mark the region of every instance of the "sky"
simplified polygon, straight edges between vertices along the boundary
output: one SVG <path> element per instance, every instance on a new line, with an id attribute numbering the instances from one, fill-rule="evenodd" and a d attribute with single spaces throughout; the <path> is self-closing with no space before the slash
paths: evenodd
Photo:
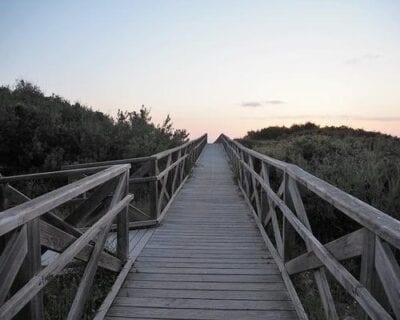
<path id="1" fill-rule="evenodd" d="M 249 130 L 254 130 L 273 125 L 289 125 L 311 121 L 324 125 L 342 125 L 400 135 L 400 0 L 337 0 L 301 1 L 289 0 L 237 1 L 233 0 L 161 1 L 12 1 L 0 0 L 0 85 L 13 85 L 17 79 L 24 79 L 37 85 L 47 94 L 55 93 L 73 102 L 77 101 L 114 116 L 118 109 L 135 110 L 144 105 L 150 109 L 154 122 L 161 122 L 169 113 L 176 128 L 186 128 L 194 138 L 208 131 L 211 141 L 222 132 L 232 137 L 241 137 Z"/>

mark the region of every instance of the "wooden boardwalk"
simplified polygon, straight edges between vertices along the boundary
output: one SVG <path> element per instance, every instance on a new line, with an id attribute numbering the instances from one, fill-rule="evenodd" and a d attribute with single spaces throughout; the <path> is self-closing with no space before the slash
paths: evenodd
<path id="1" fill-rule="evenodd" d="M 137 259 L 107 314 L 107 319 L 277 319 L 293 319 L 297 317 L 280 273 L 265 245 L 249 209 L 234 182 L 222 145 L 215 144 L 206 146 L 192 175 L 171 206 L 164 222 L 156 229 Z"/>
<path id="2" fill-rule="evenodd" d="M 400 268 L 397 257 L 400 249 L 400 221 L 314 176 L 295 165 L 272 158 L 247 148 L 223 134 L 217 139 L 218 144 L 207 145 L 207 134 L 179 146 L 145 157 L 69 165 L 58 171 L 0 177 L 0 319 L 11 320 L 17 315 L 22 319 L 43 320 L 46 312 L 43 294 L 45 287 L 74 261 L 85 262 L 85 270 L 66 318 L 73 320 L 82 318 L 99 267 L 119 273 L 117 279 L 95 315 L 95 320 L 112 319 L 308 319 L 292 278 L 305 272 L 313 276 L 311 285 L 319 290 L 314 303 L 324 310 L 325 319 L 341 319 L 346 315 L 334 305 L 338 297 L 331 290 L 329 277 L 341 285 L 352 298 L 347 301 L 352 307 L 357 302 L 358 318 L 368 317 L 375 320 L 400 318 Z M 354 222 L 354 228 L 344 235 L 341 230 L 322 243 L 313 232 L 311 219 L 318 216 L 310 201 L 310 195 Z M 30 181 L 43 181 L 50 179 L 69 180 L 68 184 L 31 199 L 12 185 Z M 133 194 L 139 199 L 143 186 L 151 204 L 147 209 L 134 207 Z M 359 272 L 351 273 L 342 262 L 351 260 L 360 265 Z M 294 245 L 293 240 L 304 242 L 304 250 L 299 252 L 302 243 Z"/>

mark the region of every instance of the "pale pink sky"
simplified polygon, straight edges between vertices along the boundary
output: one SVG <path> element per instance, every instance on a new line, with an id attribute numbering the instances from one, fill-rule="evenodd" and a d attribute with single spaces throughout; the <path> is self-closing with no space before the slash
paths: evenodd
<path id="1" fill-rule="evenodd" d="M 186 128 L 194 138 L 207 131 L 213 140 L 221 131 L 238 138 L 249 130 L 262 128 L 271 125 L 288 125 L 310 121 L 323 125 L 344 125 L 400 135 L 400 1 L 384 0 L 341 0 L 329 1 L 271 0 L 235 1 L 221 0 L 117 1 L 24 1 L 0 2 L 0 85 L 10 85 L 20 77 L 39 85 L 47 94 L 56 93 L 72 101 L 78 101 L 115 116 L 117 109 L 135 110 L 143 104 L 151 108 L 154 120 L 159 122 L 169 113 L 177 127 Z"/>

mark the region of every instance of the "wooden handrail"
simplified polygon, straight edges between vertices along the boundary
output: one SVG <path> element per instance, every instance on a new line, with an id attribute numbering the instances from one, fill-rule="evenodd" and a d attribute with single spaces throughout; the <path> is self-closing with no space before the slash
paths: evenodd
<path id="1" fill-rule="evenodd" d="M 400 300 L 400 268 L 389 245 L 393 245 L 395 249 L 400 249 L 400 222 L 392 217 L 320 179 L 294 165 L 263 155 L 240 144 L 225 135 L 221 135 L 218 141 L 222 143 L 229 157 L 234 172 L 237 176 L 239 186 L 253 212 L 259 227 L 280 269 L 294 301 L 300 302 L 289 274 L 307 271 L 313 271 L 326 317 L 330 319 L 338 319 L 333 297 L 325 273 L 329 272 L 358 303 L 362 310 L 372 319 L 392 319 L 392 311 L 396 318 L 400 318 L 400 308 L 398 304 Z M 303 202 L 298 183 L 361 225 L 363 228 L 326 244 L 322 244 L 313 234 Z M 288 241 L 292 229 L 305 241 L 307 253 L 289 259 L 288 251 L 290 250 Z M 361 256 L 361 270 L 359 281 L 340 263 L 340 260 Z M 276 193 L 270 186 L 269 170 L 270 166 L 282 172 L 282 184 Z M 389 303 L 382 302 L 383 295 L 373 290 L 372 279 L 380 278 Z M 300 306 L 297 310 L 300 318 L 306 318 L 303 310 Z M 283 221 L 283 229 L 278 226 L 278 213 Z M 270 223 L 272 232 L 269 236 L 266 231 Z M 290 225 L 294 229 L 286 227 L 286 223 Z M 260 172 L 256 171 L 255 162 Z M 387 305 L 392 309 L 387 311 Z"/>
<path id="2" fill-rule="evenodd" d="M 146 162 L 154 159 L 154 156 L 145 156 L 147 157 L 142 157 L 130 158 L 115 160 L 96 162 L 84 163 L 67 165 L 63 165 L 61 169 L 75 169 L 84 168 L 84 169 L 102 166 L 107 166 L 123 164 L 128 164 L 126 163 L 132 164 Z"/>
<path id="3" fill-rule="evenodd" d="M 207 134 L 205 134 L 193 140 L 191 140 L 179 146 L 163 151 L 160 152 L 152 156 L 159 160 L 169 155 L 185 148 L 189 146 L 197 143 L 207 139 Z"/>
<path id="4" fill-rule="evenodd" d="M 257 152 L 246 147 L 222 134 L 224 140 L 234 145 L 239 149 L 248 154 L 281 170 L 290 176 L 295 180 L 345 214 L 362 225 L 378 235 L 400 250 L 400 221 L 388 215 L 376 208 L 345 192 L 323 180 L 307 172 L 296 165 L 272 158 Z"/>
<path id="5" fill-rule="evenodd" d="M 107 168 L 110 166 L 98 166 L 96 167 L 85 168 L 73 169 L 63 170 L 37 173 L 25 174 L 9 176 L 0 176 L 0 183 L 9 183 L 18 181 L 31 180 L 42 179 L 55 178 L 59 178 L 68 177 L 74 175 L 88 174 L 102 170 Z"/>
<path id="6" fill-rule="evenodd" d="M 91 176 L 82 179 L 36 198 L 30 201 L 4 211 L 0 212 L 0 236 L 16 228 L 21 225 L 26 223 L 47 212 L 71 200 L 79 195 L 100 185 L 129 170 L 130 166 L 128 165 L 120 165 L 111 167 Z"/>
<path id="7" fill-rule="evenodd" d="M 10 176 L 0 176 L 0 184 L 5 183 L 10 183 L 18 181 L 54 178 L 76 178 L 85 174 L 91 174 L 100 170 L 113 166 L 126 164 L 131 165 L 141 165 L 132 172 L 129 181 L 133 189 L 134 185 L 143 184 L 150 184 L 150 198 L 151 206 L 149 215 L 152 216 L 150 220 L 159 221 L 163 211 L 176 194 L 179 186 L 181 185 L 197 159 L 207 141 L 207 133 L 195 139 L 188 141 L 181 145 L 158 153 L 150 156 L 89 163 L 68 165 L 62 167 L 63 170 Z M 133 223 L 129 225 L 134 229 L 142 224 Z M 172 183 L 167 181 L 170 175 L 174 175 Z"/>
<path id="8" fill-rule="evenodd" d="M 119 271 L 127 260 L 128 265 L 132 260 L 128 260 L 129 244 L 128 227 L 136 228 L 156 225 L 161 222 L 173 200 L 188 177 L 202 150 L 207 141 L 207 134 L 185 143 L 180 146 L 147 157 L 123 159 L 93 163 L 64 166 L 63 170 L 4 177 L 0 176 L 0 184 L 1 200 L 6 195 L 8 203 L 0 203 L 0 238 L 5 241 L 5 248 L 0 254 L 0 319 L 11 319 L 29 304 L 29 309 L 25 316 L 38 320 L 44 318 L 42 288 L 69 263 L 76 259 L 87 262 L 85 270 L 67 318 L 76 319 L 81 318 L 85 302 L 89 296 L 89 290 L 93 283 L 96 270 L 98 266 L 114 271 Z M 60 178 L 79 179 L 62 187 L 32 199 L 13 187 L 9 183 L 20 181 Z M 137 188 L 139 183 L 147 183 L 150 194 L 150 214 L 130 204 L 133 198 L 130 193 L 130 186 Z M 58 252 L 59 256 L 43 269 L 41 269 L 41 252 L 51 250 Z M 113 252 L 104 247 L 109 230 L 117 230 L 117 245 Z M 146 216 L 147 220 L 129 222 L 127 214 L 131 207 Z M 68 207 L 69 213 L 62 219 L 54 211 L 72 201 L 79 205 Z M 18 270 L 22 268 L 27 276 L 23 282 L 16 283 Z M 130 167 L 135 164 L 135 171 L 130 174 Z M 11 286 L 18 290 L 10 295 Z"/>
<path id="9" fill-rule="evenodd" d="M 0 319 L 11 319 L 29 303 L 29 308 L 27 317 L 40 320 L 44 318 L 42 290 L 52 278 L 58 274 L 66 265 L 76 259 L 87 261 L 87 265 L 72 306 L 69 313 L 69 319 L 81 318 L 84 305 L 89 296 L 89 288 L 93 285 L 94 275 L 98 266 L 117 271 L 121 268 L 127 259 L 129 250 L 128 222 L 127 209 L 134 196 L 128 193 L 130 164 L 112 166 L 60 188 L 33 199 L 29 198 L 11 186 L 7 186 L 6 191 L 15 197 L 20 204 L 0 212 L 0 233 L 3 243 L 3 250 L 0 255 Z M 107 209 L 98 211 L 94 224 L 83 232 L 57 216 L 51 211 L 66 204 L 77 197 L 84 194 L 89 195 L 79 210 L 83 217 L 87 216 L 87 212 L 92 213 L 93 209 L 99 207 Z M 112 253 L 104 248 L 106 240 L 111 224 L 117 217 L 117 249 Z M 43 269 L 41 267 L 41 253 L 44 248 L 60 252 L 59 256 Z M 25 278 L 22 282 L 17 276 L 18 272 L 22 272 Z M 18 291 L 10 293 L 11 286 Z"/>

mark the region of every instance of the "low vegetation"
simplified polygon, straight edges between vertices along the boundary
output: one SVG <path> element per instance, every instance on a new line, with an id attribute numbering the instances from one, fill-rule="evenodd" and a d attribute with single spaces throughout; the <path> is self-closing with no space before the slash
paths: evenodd
<path id="1" fill-rule="evenodd" d="M 153 123 L 148 109 L 143 106 L 136 111 L 118 111 L 115 118 L 77 103 L 73 104 L 58 95 L 46 96 L 37 86 L 21 80 L 12 88 L 0 86 L 0 174 L 7 175 L 35 172 L 59 170 L 63 164 L 80 163 L 146 156 L 180 145 L 187 140 L 188 134 L 185 130 L 174 129 L 169 115 L 159 126 Z M 67 315 L 84 271 L 84 264 L 75 262 L 70 264 L 43 289 L 46 319 L 65 319 Z M 109 291 L 116 278 L 116 273 L 98 268 L 89 300 L 86 304 L 83 319 L 91 319 Z M 27 195 L 33 197 L 65 184 L 67 181 L 55 181 L 48 179 L 38 182 L 32 181 L 17 183 L 14 186 Z"/>
<path id="2" fill-rule="evenodd" d="M 169 115 L 160 126 L 153 123 L 148 109 L 143 106 L 137 111 L 125 111 L 119 110 L 114 118 L 101 112 L 93 110 L 79 103 L 71 103 L 58 95 L 45 96 L 37 86 L 21 80 L 12 88 L 0 86 L 0 173 L 6 175 L 29 172 L 57 170 L 63 164 L 77 162 L 85 162 L 100 161 L 148 155 L 173 147 L 182 143 L 187 139 L 188 133 L 184 130 L 174 129 Z"/>
<path id="3" fill-rule="evenodd" d="M 256 131 L 250 131 L 241 141 L 246 145 L 264 154 L 284 161 L 296 164 L 305 170 L 330 183 L 379 209 L 395 217 L 400 219 L 400 139 L 379 133 L 356 130 L 346 127 L 320 127 L 311 123 L 301 125 L 295 125 L 289 128 L 281 127 L 272 127 Z"/>
<path id="4" fill-rule="evenodd" d="M 271 157 L 295 164 L 307 171 L 394 217 L 400 220 L 400 138 L 379 133 L 353 129 L 346 127 L 320 127 L 311 123 L 289 127 L 271 127 L 255 131 L 250 131 L 244 138 L 238 140 L 245 145 Z M 330 205 L 311 193 L 303 189 L 303 200 L 314 233 L 321 242 L 326 243 L 361 227 Z M 311 319 L 319 319 L 324 318 L 317 290 L 311 273 L 306 272 L 293 277 L 304 305 Z M 356 304 L 330 276 L 329 280 L 338 311 L 341 318 L 348 316 L 358 319 Z M 351 259 L 343 263 L 352 274 L 359 275 L 360 259 Z M 293 249 L 299 253 L 305 250 L 302 240 L 298 239 Z"/>

